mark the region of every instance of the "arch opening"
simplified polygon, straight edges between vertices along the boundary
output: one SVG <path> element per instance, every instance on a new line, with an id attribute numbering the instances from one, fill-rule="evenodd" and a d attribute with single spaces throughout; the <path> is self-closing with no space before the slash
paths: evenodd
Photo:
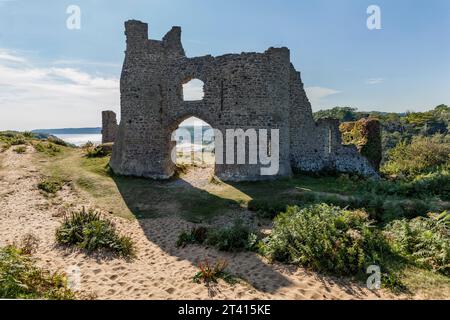
<path id="1" fill-rule="evenodd" d="M 202 170 L 201 176 L 204 178 L 208 178 L 214 174 L 215 162 L 215 151 L 214 130 L 208 123 L 196 117 L 190 117 L 180 123 L 176 129 L 172 133 L 172 140 L 175 141 L 175 152 L 172 153 L 172 160 L 181 172 Z"/>
<path id="2" fill-rule="evenodd" d="M 198 79 L 189 79 L 189 80 L 182 84 L 182 88 L 183 98 L 184 101 L 199 101 L 203 100 L 204 96 L 204 82 Z"/>

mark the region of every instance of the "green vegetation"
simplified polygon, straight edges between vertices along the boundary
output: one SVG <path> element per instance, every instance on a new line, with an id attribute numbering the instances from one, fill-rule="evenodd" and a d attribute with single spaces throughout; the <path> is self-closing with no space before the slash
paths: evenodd
<path id="1" fill-rule="evenodd" d="M 67 285 L 67 279 L 63 274 L 50 272 L 38 267 L 35 261 L 30 254 L 30 247 L 27 246 L 20 248 L 14 245 L 10 245 L 0 249 L 0 299 L 40 299 L 67 300 L 76 299 L 75 293 L 70 290 Z"/>
<path id="2" fill-rule="evenodd" d="M 366 157 L 375 169 L 378 170 L 382 159 L 382 145 L 380 127 L 379 121 L 374 119 L 364 118 L 357 121 L 342 123 L 339 128 L 342 134 L 342 142 L 347 145 L 351 144 L 355 145 L 361 154 Z"/>
<path id="3" fill-rule="evenodd" d="M 177 242 L 177 246 L 184 246 L 188 244 L 201 244 L 213 246 L 222 251 L 230 251 L 253 250 L 255 249 L 258 241 L 257 235 L 253 232 L 240 220 L 236 220 L 231 226 L 219 229 L 212 229 L 204 227 L 194 227 L 189 232 L 185 231 L 180 234 Z"/>
<path id="4" fill-rule="evenodd" d="M 273 231 L 261 249 L 269 257 L 274 260 L 302 265 L 321 272 L 328 272 L 341 275 L 352 275 L 364 273 L 369 265 L 382 265 L 383 255 L 389 250 L 380 232 L 372 226 L 366 213 L 362 211 L 351 211 L 322 204 L 302 209 L 298 207 L 289 207 L 287 211 L 279 215 L 275 218 Z"/>
<path id="5" fill-rule="evenodd" d="M 16 146 L 25 145 L 27 144 L 27 140 L 23 134 L 17 132 L 11 131 L 2 131 L 4 132 L 0 132 L 0 151 L 3 152 L 7 150 L 12 146 Z"/>
<path id="6" fill-rule="evenodd" d="M 102 249 L 106 249 L 124 258 L 133 258 L 135 255 L 135 248 L 131 238 L 126 236 L 121 236 L 117 233 L 115 225 L 109 220 L 105 219 L 98 213 L 92 210 L 87 211 L 83 208 L 80 212 L 74 212 L 69 216 L 64 218 L 64 223 L 56 230 L 56 239 L 59 244 L 66 245 L 73 245 L 86 250 L 90 253 Z"/>
<path id="7" fill-rule="evenodd" d="M 439 215 L 430 213 L 429 217 L 420 217 L 410 220 L 396 220 L 389 224 L 386 229 L 386 235 L 395 251 L 420 267 L 425 268 L 448 275 L 450 275 L 450 213 L 445 212 Z"/>
<path id="8" fill-rule="evenodd" d="M 75 147 L 72 145 L 68 144 L 62 140 L 54 136 L 43 134 L 37 134 L 27 131 L 23 132 L 11 131 L 0 131 L 0 152 L 6 151 L 12 146 L 33 145 L 38 152 L 45 153 L 49 155 L 54 155 L 61 151 L 56 145 L 67 147 Z"/>
<path id="9" fill-rule="evenodd" d="M 24 146 L 20 146 L 15 148 L 14 147 L 14 152 L 19 153 L 17 154 L 22 154 L 26 152 L 26 147 Z"/>
<path id="10" fill-rule="evenodd" d="M 226 270 L 228 263 L 224 260 L 218 260 L 214 265 L 210 264 L 206 258 L 203 262 L 199 260 L 198 265 L 200 271 L 194 275 L 193 280 L 196 283 L 203 283 L 207 284 L 213 283 L 217 283 L 218 279 L 222 279 L 226 282 L 230 284 L 235 284 L 239 280 L 232 275 Z"/>
<path id="11" fill-rule="evenodd" d="M 338 107 L 328 110 L 322 110 L 314 113 L 315 119 L 328 118 L 334 118 L 344 122 L 349 121 L 355 121 L 364 118 L 374 118 L 380 120 L 382 127 L 382 141 L 383 157 L 385 161 L 389 150 L 402 141 L 410 142 L 416 136 L 425 136 L 430 137 L 436 134 L 448 135 L 450 128 L 450 107 L 445 105 L 439 105 L 432 110 L 425 112 L 408 112 L 404 114 L 376 112 L 359 112 L 356 108 L 342 107 Z"/>
<path id="12" fill-rule="evenodd" d="M 41 180 L 37 186 L 38 188 L 48 194 L 54 194 L 61 190 L 64 185 L 64 181 L 60 179 L 56 178 L 46 178 L 42 180 Z"/>
<path id="13" fill-rule="evenodd" d="M 34 154 L 35 162 L 45 175 L 67 181 L 97 206 L 123 217 L 140 219 L 176 214 L 194 223 L 207 223 L 219 216 L 226 215 L 235 217 L 242 210 L 248 209 L 255 212 L 256 222 L 269 225 L 268 219 L 275 219 L 274 228 L 268 237 L 259 240 L 259 234 L 238 222 L 226 228 L 196 227 L 179 235 L 177 245 L 200 244 L 228 251 L 253 250 L 273 259 L 305 266 L 321 272 L 366 278 L 365 269 L 369 263 L 381 265 L 383 286 L 393 289 L 423 294 L 428 297 L 450 296 L 450 278 L 448 272 L 449 234 L 441 219 L 428 213 L 450 210 L 450 180 L 448 124 L 448 107 L 440 106 L 427 113 L 388 114 L 384 113 L 362 113 L 350 108 L 341 108 L 317 113 L 316 117 L 338 115 L 341 120 L 354 121 L 369 117 L 379 119 L 383 132 L 383 152 L 382 175 L 381 180 L 371 180 L 351 175 L 295 175 L 292 179 L 258 182 L 225 183 L 215 178 L 200 187 L 178 180 L 158 181 L 114 175 L 108 166 L 109 157 L 95 151 L 90 155 L 87 151 L 92 145 L 80 150 L 59 146 L 62 150 L 50 159 L 44 151 Z M 208 264 L 203 273 L 208 274 L 215 268 Z M 180 166 L 181 179 L 188 168 Z M 346 137 L 354 140 L 357 135 Z"/>
<path id="14" fill-rule="evenodd" d="M 91 143 L 87 142 L 82 148 L 86 153 L 86 157 L 91 158 L 98 158 L 105 157 L 111 155 L 112 151 L 112 145 L 111 143 L 103 144 L 96 146 L 95 146 Z"/>
<path id="15" fill-rule="evenodd" d="M 395 147 L 388 152 L 388 161 L 383 165 L 382 172 L 389 175 L 399 175 L 408 178 L 414 177 L 420 174 L 432 172 L 442 166 L 450 167 L 450 140 L 440 135 L 438 135 L 431 137 L 425 137 L 417 136 L 412 139 L 411 143 L 401 142 Z"/>
<path id="16" fill-rule="evenodd" d="M 34 143 L 34 147 L 37 152 L 45 154 L 49 156 L 54 156 L 61 152 L 61 148 L 50 142 L 39 142 L 35 144 Z"/>

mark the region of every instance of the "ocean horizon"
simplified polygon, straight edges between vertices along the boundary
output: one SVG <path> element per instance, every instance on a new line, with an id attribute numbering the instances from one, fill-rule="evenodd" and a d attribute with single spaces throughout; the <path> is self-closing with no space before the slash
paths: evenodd
<path id="1" fill-rule="evenodd" d="M 87 143 L 87 142 L 91 142 L 95 144 L 100 144 L 102 141 L 102 135 L 100 134 L 52 134 L 55 136 L 65 141 L 66 142 L 77 146 L 81 146 Z"/>
<path id="2" fill-rule="evenodd" d="M 51 134 L 63 140 L 68 143 L 75 145 L 79 147 L 89 142 L 96 144 L 102 144 L 102 133 L 58 133 L 61 132 L 66 132 L 69 130 L 83 130 L 81 129 L 48 129 L 50 130 L 34 131 L 37 132 L 44 132 L 48 134 Z M 178 129 L 186 129 L 190 131 L 192 139 L 192 144 L 188 141 L 183 142 L 181 131 L 177 131 L 176 138 L 179 144 L 177 149 L 190 149 L 192 148 L 197 151 L 204 147 L 202 139 L 202 135 L 205 130 L 211 128 L 204 126 L 185 126 Z M 194 127 L 201 127 L 203 130 L 194 130 Z"/>

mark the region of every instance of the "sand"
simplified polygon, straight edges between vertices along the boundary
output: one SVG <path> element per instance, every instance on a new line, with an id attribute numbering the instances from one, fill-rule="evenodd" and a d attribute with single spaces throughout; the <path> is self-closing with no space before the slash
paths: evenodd
<path id="1" fill-rule="evenodd" d="M 95 255 L 89 256 L 77 250 L 67 250 L 55 244 L 55 231 L 62 220 L 61 213 L 67 210 L 67 202 L 74 207 L 91 206 L 88 200 L 70 187 L 65 187 L 54 200 L 45 198 L 36 187 L 41 175 L 32 162 L 33 149 L 28 146 L 26 154 L 19 154 L 9 150 L 0 155 L 0 246 L 13 243 L 28 233 L 33 233 L 41 240 L 35 256 L 40 265 L 53 271 L 66 271 L 77 267 L 80 271 L 80 290 L 85 293 L 92 294 L 99 299 L 388 299 L 396 297 L 384 290 L 371 291 L 355 283 L 322 276 L 304 269 L 280 264 L 271 264 L 263 258 L 253 253 L 225 253 L 199 246 L 176 247 L 175 243 L 180 232 L 190 228 L 191 224 L 176 216 L 139 220 L 128 220 L 109 215 L 108 217 L 116 223 L 121 233 L 130 235 L 137 245 L 138 254 L 136 259 L 132 261 L 107 256 Z M 214 261 L 218 259 L 226 259 L 229 263 L 228 271 L 246 280 L 231 286 L 221 280 L 217 285 L 208 287 L 193 282 L 192 278 L 198 270 L 197 261 L 205 258 Z"/>

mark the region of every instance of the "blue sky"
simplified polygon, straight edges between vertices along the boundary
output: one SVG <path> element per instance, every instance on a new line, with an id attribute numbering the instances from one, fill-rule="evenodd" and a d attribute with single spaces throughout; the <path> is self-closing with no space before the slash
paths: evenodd
<path id="1" fill-rule="evenodd" d="M 382 0 L 321 0 L 285 1 L 229 0 L 225 1 L 205 0 L 173 0 L 121 1 L 91 0 L 87 1 L 15 0 L 0 0 L 0 129 L 27 129 L 47 127 L 65 127 L 98 126 L 100 122 L 100 111 L 106 108 L 119 111 L 119 96 L 118 87 L 125 46 L 123 22 L 129 18 L 149 22 L 149 38 L 159 39 L 174 25 L 181 25 L 183 45 L 188 56 L 213 55 L 246 51 L 263 51 L 272 46 L 286 46 L 290 48 L 292 62 L 300 72 L 314 110 L 329 108 L 337 105 L 356 107 L 362 110 L 374 110 L 402 112 L 408 110 L 427 110 L 441 103 L 450 104 L 450 1 L 446 0 Z M 381 8 L 382 30 L 370 30 L 366 27 L 367 7 L 373 3 Z M 69 30 L 66 26 L 68 5 L 78 5 L 81 10 L 81 30 Z"/>

